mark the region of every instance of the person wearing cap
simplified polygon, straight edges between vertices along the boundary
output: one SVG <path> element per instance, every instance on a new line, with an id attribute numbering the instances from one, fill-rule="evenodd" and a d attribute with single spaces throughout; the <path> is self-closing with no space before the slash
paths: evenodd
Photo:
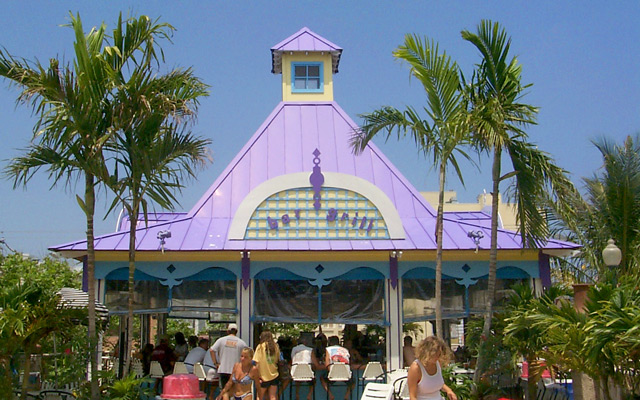
<path id="1" fill-rule="evenodd" d="M 228 324 L 227 335 L 218 339 L 209 350 L 208 355 L 210 354 L 212 366 L 217 369 L 219 377 L 219 385 L 222 390 L 226 385 L 231 375 L 234 365 L 240 360 L 242 349 L 249 346 L 243 340 L 237 337 L 238 328 L 235 323 Z"/>

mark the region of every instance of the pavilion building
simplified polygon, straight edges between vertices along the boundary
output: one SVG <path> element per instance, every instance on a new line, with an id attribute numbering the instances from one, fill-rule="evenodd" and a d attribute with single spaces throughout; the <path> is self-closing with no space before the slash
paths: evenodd
<path id="1" fill-rule="evenodd" d="M 150 215 L 149 226 L 138 227 L 135 284 L 135 312 L 147 318 L 151 315 L 237 322 L 240 336 L 254 347 L 254 331 L 265 321 L 380 325 L 386 333 L 386 362 L 389 369 L 402 367 L 402 324 L 434 319 L 436 238 L 435 233 L 436 211 L 372 142 L 360 155 L 354 155 L 349 141 L 359 128 L 333 99 L 333 77 L 338 71 L 343 49 L 305 27 L 272 48 L 272 73 L 282 75 L 282 100 L 196 204 L 187 213 L 161 213 Z M 490 222 L 485 211 L 455 211 L 444 215 L 442 309 L 446 325 L 485 310 L 490 242 Z M 501 228 L 498 233 L 498 297 L 516 282 L 526 281 L 538 289 L 550 285 L 549 256 L 566 254 L 577 246 L 551 239 L 541 249 L 523 248 L 519 233 Z M 118 231 L 95 238 L 97 295 L 114 315 L 127 313 L 128 245 L 128 219 L 123 220 Z M 87 255 L 85 239 L 51 248 L 64 255 L 81 259 Z"/>

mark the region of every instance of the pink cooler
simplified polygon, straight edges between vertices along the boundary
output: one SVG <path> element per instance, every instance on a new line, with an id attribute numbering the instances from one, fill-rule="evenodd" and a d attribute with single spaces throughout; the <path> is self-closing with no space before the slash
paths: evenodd
<path id="1" fill-rule="evenodd" d="M 192 374 L 173 374 L 164 377 L 162 387 L 163 389 L 160 398 L 165 399 L 205 399 L 207 395 L 199 390 L 199 381 L 196 375 Z"/>

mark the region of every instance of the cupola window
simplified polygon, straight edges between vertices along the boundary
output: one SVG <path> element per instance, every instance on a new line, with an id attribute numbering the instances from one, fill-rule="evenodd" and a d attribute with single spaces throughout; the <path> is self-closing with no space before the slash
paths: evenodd
<path id="1" fill-rule="evenodd" d="M 306 92 L 315 93 L 323 93 L 323 78 L 322 63 L 304 63 L 294 62 L 292 65 L 293 74 L 292 75 L 292 91 L 300 93 Z"/>

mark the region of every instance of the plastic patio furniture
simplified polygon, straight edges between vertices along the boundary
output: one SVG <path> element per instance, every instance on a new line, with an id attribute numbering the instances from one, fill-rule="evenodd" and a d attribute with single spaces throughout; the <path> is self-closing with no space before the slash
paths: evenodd
<path id="1" fill-rule="evenodd" d="M 384 375 L 384 371 L 380 362 L 376 361 L 371 362 L 367 363 L 363 372 L 362 376 L 358 378 L 358 384 L 356 388 L 356 397 L 359 397 L 360 392 L 361 388 L 364 389 L 365 385 L 370 382 L 384 383 L 385 379 Z"/>
<path id="2" fill-rule="evenodd" d="M 184 363 L 185 362 L 176 362 L 174 365 L 173 373 L 176 374 L 187 374 L 189 373 Z"/>
<path id="3" fill-rule="evenodd" d="M 68 390 L 61 390 L 52 389 L 48 390 L 42 390 L 38 395 L 37 399 L 42 400 L 75 400 L 76 396 L 72 392 Z"/>
<path id="4" fill-rule="evenodd" d="M 332 385 L 343 383 L 347 386 L 350 384 L 351 378 L 351 372 L 349 364 L 339 363 L 334 363 L 329 365 L 329 368 L 327 378 L 327 384 L 328 388 L 327 393 L 327 400 L 329 399 L 329 391 Z"/>
<path id="5" fill-rule="evenodd" d="M 392 384 L 372 382 L 366 384 L 362 396 L 359 400 L 392 400 L 394 397 L 394 388 Z"/>
<path id="6" fill-rule="evenodd" d="M 315 377 L 315 375 L 312 369 L 311 364 L 294 364 L 291 370 L 292 382 L 291 387 L 289 393 L 290 394 L 289 399 L 291 400 L 294 386 L 308 386 L 312 392 L 312 396 L 313 400 L 315 400 L 315 392 L 313 384 Z"/>

